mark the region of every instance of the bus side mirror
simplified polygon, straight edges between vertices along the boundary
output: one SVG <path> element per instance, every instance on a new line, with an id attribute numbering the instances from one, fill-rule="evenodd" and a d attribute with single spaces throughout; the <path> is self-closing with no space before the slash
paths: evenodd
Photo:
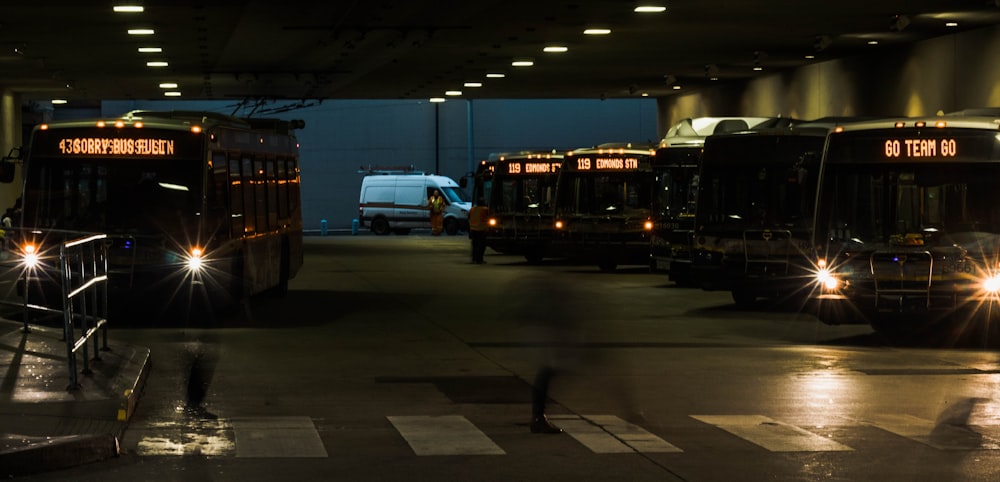
<path id="1" fill-rule="evenodd" d="M 16 164 L 14 161 L 23 159 L 21 147 L 16 147 L 11 149 L 8 155 L 0 159 L 0 183 L 9 183 L 13 182 L 16 170 Z"/>
<path id="2" fill-rule="evenodd" d="M 9 183 L 13 182 L 15 176 L 16 166 L 14 162 L 8 160 L 0 161 L 0 183 Z"/>

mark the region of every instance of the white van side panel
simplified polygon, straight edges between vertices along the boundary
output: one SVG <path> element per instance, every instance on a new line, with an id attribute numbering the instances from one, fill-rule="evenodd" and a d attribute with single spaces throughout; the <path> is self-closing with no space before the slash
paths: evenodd
<path id="1" fill-rule="evenodd" d="M 402 228 L 430 228 L 430 219 L 428 205 L 428 192 L 436 189 L 440 190 L 444 187 L 459 187 L 455 181 L 445 176 L 429 175 L 414 175 L 369 175 L 363 179 L 359 202 L 359 220 L 361 226 L 370 226 L 373 219 L 382 218 L 387 220 L 391 229 Z M 446 207 L 445 217 L 458 219 L 463 229 L 467 226 L 467 211 L 470 206 L 459 206 L 449 202 Z"/>

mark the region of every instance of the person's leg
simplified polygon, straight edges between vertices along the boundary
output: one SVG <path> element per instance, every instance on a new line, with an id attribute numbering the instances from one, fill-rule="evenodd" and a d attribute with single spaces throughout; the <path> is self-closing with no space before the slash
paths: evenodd
<path id="1" fill-rule="evenodd" d="M 552 368 L 547 366 L 539 368 L 532 389 L 532 419 L 530 425 L 530 431 L 533 433 L 560 433 L 563 431 L 550 423 L 545 414 L 545 407 L 548 396 L 548 391 L 553 372 Z"/>

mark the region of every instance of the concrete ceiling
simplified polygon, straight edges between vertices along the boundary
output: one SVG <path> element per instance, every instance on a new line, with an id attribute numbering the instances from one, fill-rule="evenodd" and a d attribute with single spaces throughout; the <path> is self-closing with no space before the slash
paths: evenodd
<path id="1" fill-rule="evenodd" d="M 222 0 L 144 0 L 144 13 L 112 13 L 113 0 L 3 1 L 0 10 L 0 85 L 30 100 L 66 99 L 80 103 L 111 99 L 163 99 L 165 90 L 181 92 L 181 99 L 428 99 L 458 89 L 467 98 L 615 98 L 670 95 L 707 84 L 762 75 L 752 67 L 759 66 L 767 73 L 821 61 L 899 47 L 928 38 L 1000 24 L 1000 0 L 651 0 L 645 3 L 667 6 L 663 13 L 634 13 L 636 2 L 616 0 L 461 0 L 410 1 L 396 0 L 307 1 Z M 154 36 L 128 36 L 127 28 L 154 28 Z M 584 36 L 584 28 L 609 27 L 610 35 Z M 512 59 L 533 59 L 533 67 L 511 67 Z M 569 48 L 565 53 L 542 52 L 550 44 Z M 138 47 L 162 47 L 162 53 L 138 53 Z M 166 60 L 168 67 L 146 67 L 148 60 Z M 505 79 L 486 78 L 492 72 L 506 73 Z M 162 82 L 178 83 L 177 89 L 160 88 Z M 464 82 L 482 82 L 482 87 L 463 87 Z"/>

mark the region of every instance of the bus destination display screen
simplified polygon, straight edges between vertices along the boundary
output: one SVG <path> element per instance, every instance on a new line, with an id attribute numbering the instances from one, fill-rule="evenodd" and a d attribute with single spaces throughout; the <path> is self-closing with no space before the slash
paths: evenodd
<path id="1" fill-rule="evenodd" d="M 876 133 L 864 132 L 834 135 L 829 145 L 828 158 L 831 162 L 899 161 L 920 162 L 948 161 L 953 160 L 973 161 L 997 160 L 1000 156 L 1000 133 L 992 130 L 984 131 L 935 130 L 929 135 L 920 135 L 916 132 L 911 135 L 894 131 Z"/>
<path id="2" fill-rule="evenodd" d="M 573 165 L 577 171 L 622 171 L 637 170 L 640 165 L 640 157 L 635 155 L 597 155 L 595 156 L 584 156 L 576 157 L 573 161 Z"/>
<path id="3" fill-rule="evenodd" d="M 88 128 L 84 129 L 53 129 L 35 132 L 34 148 L 33 156 L 67 157 L 87 157 L 180 158 L 201 157 L 203 146 L 201 136 L 192 136 L 190 132 L 160 131 L 149 129 L 132 129 L 128 131 L 111 131 Z"/>
<path id="4" fill-rule="evenodd" d="M 506 173 L 512 175 L 524 175 L 547 174 L 553 174 L 557 172 L 562 163 L 557 161 L 524 161 L 507 161 Z"/>

